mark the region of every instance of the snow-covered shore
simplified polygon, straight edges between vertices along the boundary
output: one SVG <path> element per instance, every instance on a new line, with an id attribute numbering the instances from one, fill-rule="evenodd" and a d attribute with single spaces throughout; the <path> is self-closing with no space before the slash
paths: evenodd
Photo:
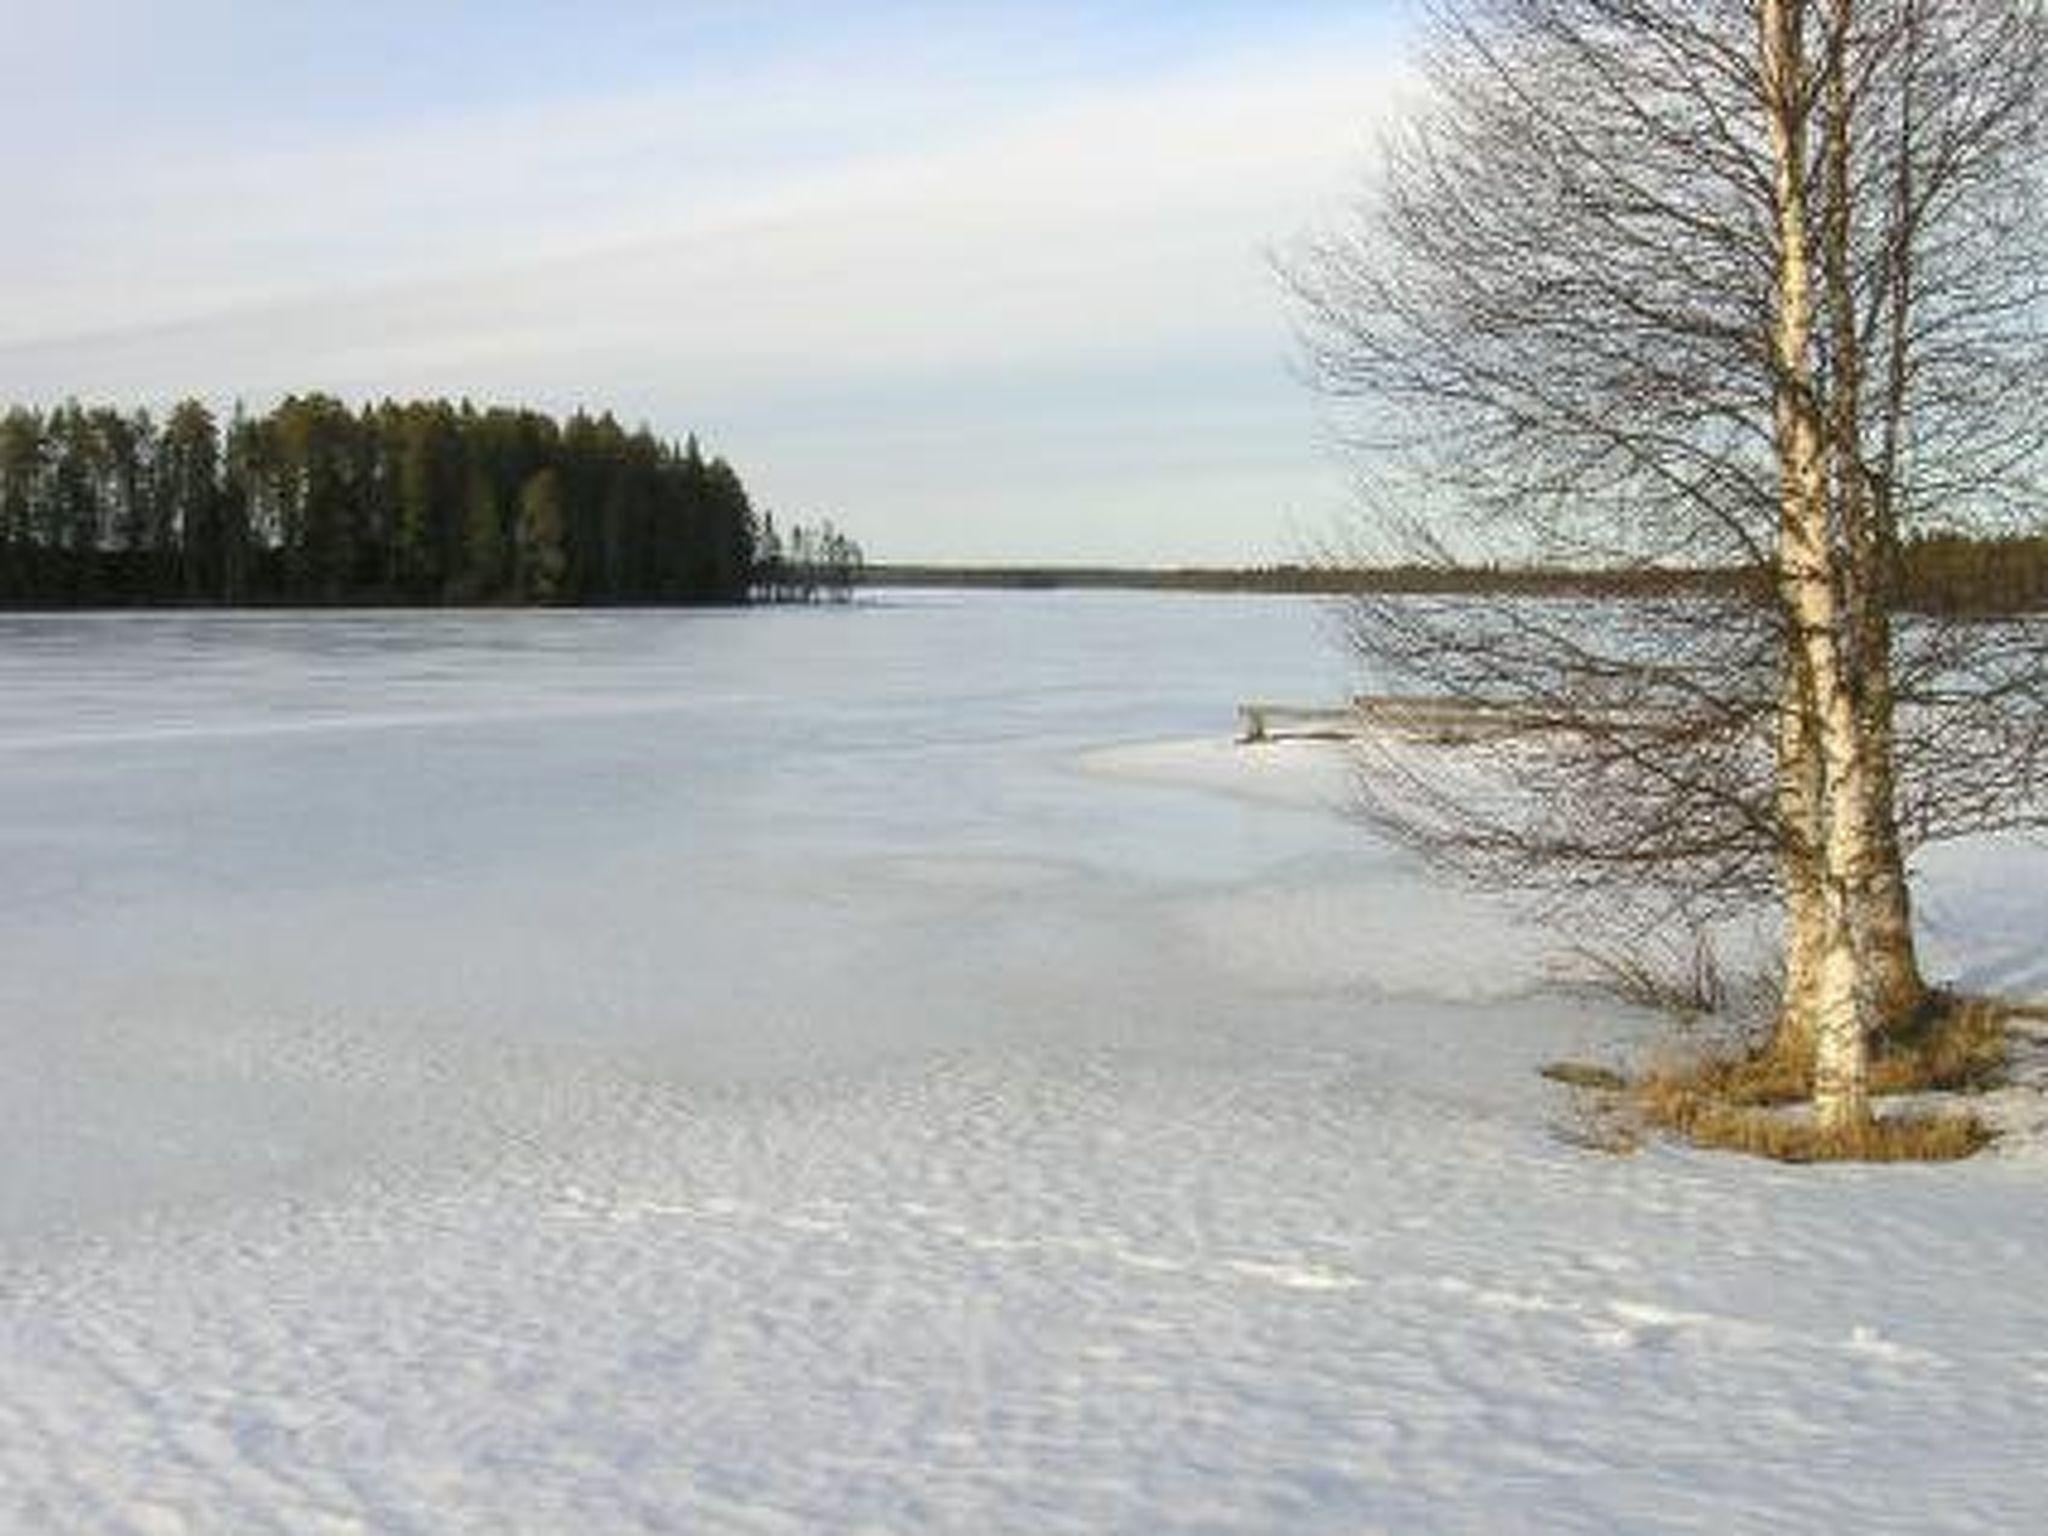
<path id="1" fill-rule="evenodd" d="M 1057 597 L 918 600 L 846 615 L 535 615 L 13 624 L 0 687 L 0 1013 L 13 1150 L 0 1190 L 0 1529 L 55 1532 L 885 1530 L 2016 1531 L 2048 1525 L 2037 1455 L 2048 1376 L 2048 1160 L 2007 1150 L 1954 1168 L 1794 1170 L 1666 1148 L 1608 1159 L 1557 1138 L 1543 1059 L 1624 1049 L 1656 1025 L 1544 987 L 1543 942 L 1479 899 L 1433 886 L 1334 813 L 1344 769 L 1330 753 L 1228 749 L 1228 699 L 1277 695 L 1325 662 L 1305 605 L 1267 600 Z M 1980 847 L 1929 865 L 1936 963 L 1970 980 L 2036 975 L 2040 856 Z M 52 737 L 127 732 L 141 713 L 183 734 L 80 747 Z"/>

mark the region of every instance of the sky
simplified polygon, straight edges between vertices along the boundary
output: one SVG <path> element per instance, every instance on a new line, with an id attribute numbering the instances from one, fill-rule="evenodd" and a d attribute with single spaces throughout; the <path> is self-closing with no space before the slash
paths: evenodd
<path id="1" fill-rule="evenodd" d="M 675 439 L 693 431 L 737 466 L 759 504 L 787 519 L 834 518 L 881 561 L 1264 563 L 1308 554 L 1342 521 L 1346 476 L 1292 363 L 1291 317 L 1270 261 L 1309 229 L 1341 220 L 1403 83 L 1399 0 L 1127 0 L 1123 3 L 744 0 L 438 0 L 65 0 L 0 0 L 10 86 L 0 97 L 0 176 L 9 209 L 0 255 L 0 396 L 17 403 L 81 400 L 158 408 L 186 395 L 262 408 L 294 390 L 365 399 L 430 395 L 614 413 Z"/>

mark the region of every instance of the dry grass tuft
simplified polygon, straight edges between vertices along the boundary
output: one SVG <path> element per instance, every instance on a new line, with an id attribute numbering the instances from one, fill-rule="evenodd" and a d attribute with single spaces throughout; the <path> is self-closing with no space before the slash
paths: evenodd
<path id="1" fill-rule="evenodd" d="M 1968 1157 L 1988 1146 L 1994 1135 L 1978 1116 L 1964 1111 L 1881 1115 L 1860 1126 L 1834 1131 L 1823 1130 L 1803 1107 L 1812 1094 L 1811 1060 L 1772 1041 L 1753 1048 L 1707 1051 L 1683 1063 L 1656 1067 L 1632 1081 L 1615 1081 L 1601 1069 L 1560 1062 L 1544 1069 L 1544 1075 L 1591 1092 L 1580 1117 L 1599 1132 L 1575 1137 L 1581 1144 L 1630 1151 L 1642 1132 L 1660 1129 L 1696 1145 L 1798 1163 L 1829 1161 L 1949 1161 Z M 1870 1091 L 1876 1096 L 1931 1092 L 1978 1093 L 2002 1084 L 2008 1071 L 2007 1012 L 1988 1000 L 1944 995 L 1935 996 L 1921 1015 L 1873 1042 Z M 1640 1128 L 1634 1139 L 1616 1126 Z"/>
<path id="2" fill-rule="evenodd" d="M 1944 1163 L 1972 1155 L 1992 1144 L 1990 1127 L 1967 1112 L 1878 1116 L 1861 1125 L 1829 1131 L 1783 1090 L 1794 1078 L 1779 1061 L 1761 1056 L 1653 1071 L 1633 1082 L 1622 1097 L 1648 1128 L 1668 1131 L 1695 1145 L 1774 1159 L 1783 1163 Z"/>
<path id="3" fill-rule="evenodd" d="M 1810 1062 L 1772 1042 L 1750 1050 L 1706 1054 L 1684 1065 L 1659 1069 L 1645 1075 L 1636 1086 L 1647 1107 L 1654 1110 L 1668 1098 L 1675 1113 L 1668 1118 L 1660 1116 L 1660 1123 L 1677 1124 L 1676 1111 L 1683 1102 L 1697 1100 L 1750 1110 L 1800 1104 L 1810 1098 L 1814 1089 Z"/>
<path id="4" fill-rule="evenodd" d="M 1936 1162 L 1966 1159 L 1990 1144 L 1994 1134 L 1976 1115 L 1962 1111 L 1878 1116 L 1858 1126 L 1831 1130 L 1818 1125 L 1807 1111 L 1728 1102 L 1668 1077 L 1648 1079 L 1638 1086 L 1633 1099 L 1647 1126 L 1676 1133 L 1693 1145 L 1796 1163 L 1843 1161 L 1874 1162 Z"/>
<path id="5" fill-rule="evenodd" d="M 2000 1086 L 2006 1081 L 2011 1056 L 2005 1023 L 2010 1012 L 1986 999 L 1938 993 L 1919 1016 L 1876 1040 L 1871 1065 L 1871 1089 L 1878 1094 L 1936 1091 L 1978 1093 Z"/>
<path id="6" fill-rule="evenodd" d="M 1628 1079 L 1621 1073 L 1613 1069 L 1589 1063 L 1569 1061 L 1559 1061 L 1546 1064 L 1538 1070 L 1543 1078 L 1576 1088 L 1597 1091 L 1620 1091 L 1628 1086 Z"/>

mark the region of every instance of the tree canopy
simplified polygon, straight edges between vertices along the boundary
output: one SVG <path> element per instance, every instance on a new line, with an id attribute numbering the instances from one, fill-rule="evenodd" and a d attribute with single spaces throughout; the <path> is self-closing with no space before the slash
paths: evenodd
<path id="1" fill-rule="evenodd" d="M 679 444 L 581 412 L 561 422 L 537 411 L 434 400 L 350 407 L 327 395 L 293 395 L 262 416 L 237 411 L 224 426 L 203 403 L 185 400 L 159 424 L 149 413 L 65 403 L 49 410 L 16 407 L 0 417 L 0 603 L 681 603 L 746 601 L 755 586 L 758 519 L 736 470 L 689 439 Z"/>
<path id="2" fill-rule="evenodd" d="M 1821 1039 L 1816 1095 L 1831 1123 L 1862 1120 L 1864 1042 L 1920 1003 L 1905 861 L 1919 842 L 2043 816 L 2041 769 L 2048 743 L 2048 640 L 2039 626 L 1951 625 L 1952 603 L 1912 602 L 1912 586 L 1984 590 L 1958 555 L 1989 537 L 2032 550 L 2048 492 L 2048 230 L 2041 171 L 2048 140 L 2048 14 L 2022 0 L 1710 0 L 1670 7 L 1625 0 L 1436 0 L 1424 69 L 1427 88 L 1356 218 L 1311 245 L 1292 266 L 1311 366 L 1359 452 L 1376 512 L 1422 545 L 1602 569 L 1729 572 L 1714 588 L 1638 596 L 1623 613 L 1488 594 L 1462 602 L 1367 594 L 1350 606 L 1350 635 L 1380 685 L 1464 697 L 1512 725 L 1487 743 L 1493 794 L 1389 755 L 1364 782 L 1378 824 L 1473 872 L 1528 884 L 1609 924 L 1634 912 L 1694 916 L 1773 895 L 1787 912 L 1786 1034 Z"/>

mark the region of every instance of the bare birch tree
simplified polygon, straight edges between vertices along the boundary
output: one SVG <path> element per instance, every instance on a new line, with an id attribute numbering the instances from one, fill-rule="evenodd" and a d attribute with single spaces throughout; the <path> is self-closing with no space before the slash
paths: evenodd
<path id="1" fill-rule="evenodd" d="M 1812 1053 L 1823 1119 L 1848 1124 L 1865 1114 L 1863 1061 L 1872 1032 L 1918 1007 L 1925 991 L 1914 950 L 1907 859 L 1926 840 L 2039 817 L 2047 661 L 2038 624 L 1955 626 L 1901 613 L 1900 541 L 1917 530 L 2006 529 L 2040 515 L 2048 382 L 2040 166 L 2048 101 L 2048 19 L 2018 0 L 1443 0 L 1432 12 L 1423 108 L 1394 140 L 1365 203 L 1290 265 L 1311 365 L 1359 455 L 1373 517 L 1442 553 L 1675 573 L 1628 605 L 1361 596 L 1347 610 L 1353 645 L 1384 687 L 1458 696 L 1496 711 L 1477 758 L 1486 794 L 1390 750 L 1365 775 L 1366 812 L 1386 828 L 1476 874 L 1522 884 L 1603 921 L 1709 915 L 1774 897 L 1786 916 L 1785 1034 Z"/>

